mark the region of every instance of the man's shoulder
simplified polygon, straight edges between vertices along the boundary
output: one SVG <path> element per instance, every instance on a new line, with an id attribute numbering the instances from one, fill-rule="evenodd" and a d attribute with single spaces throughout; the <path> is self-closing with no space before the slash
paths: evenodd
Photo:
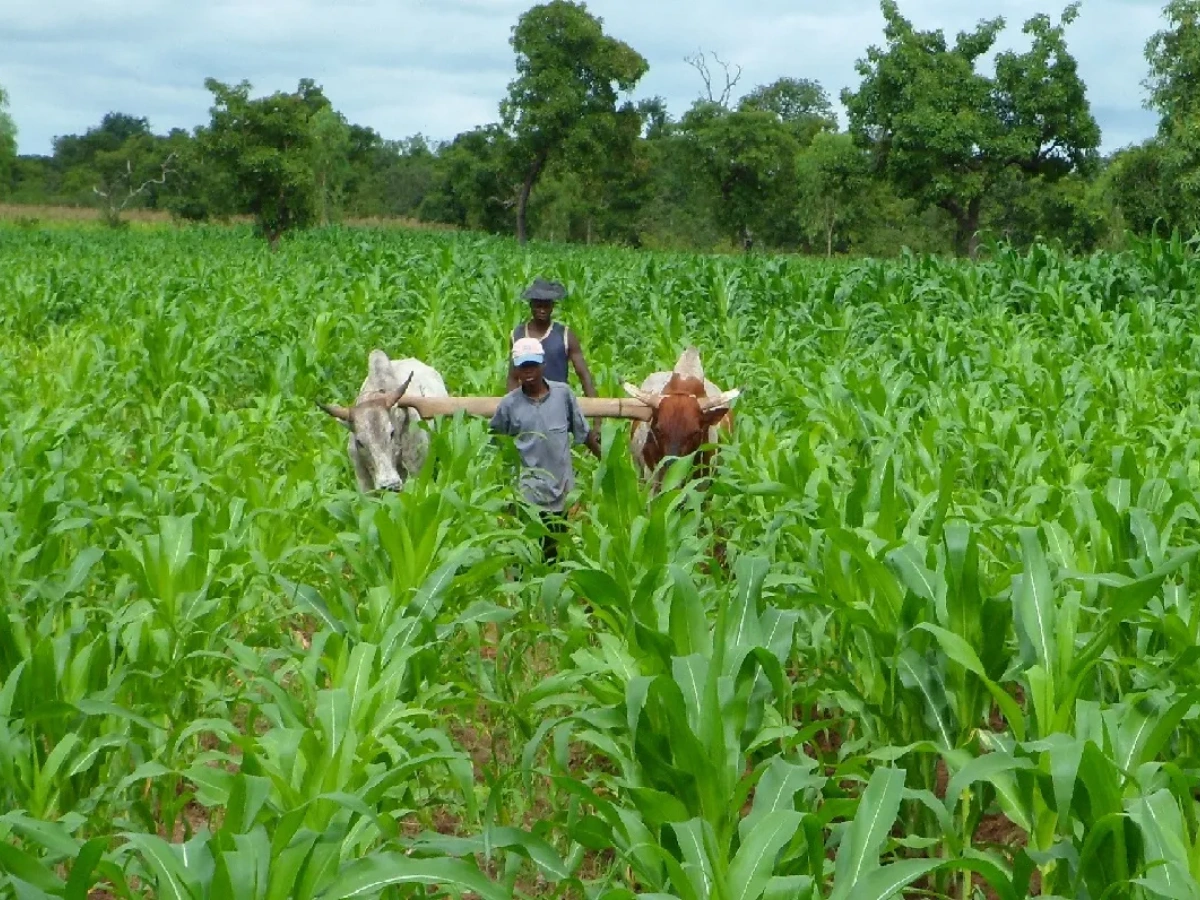
<path id="1" fill-rule="evenodd" d="M 519 396 L 523 392 L 519 386 L 507 392 L 500 400 L 497 408 L 497 412 L 512 406 L 518 402 Z"/>

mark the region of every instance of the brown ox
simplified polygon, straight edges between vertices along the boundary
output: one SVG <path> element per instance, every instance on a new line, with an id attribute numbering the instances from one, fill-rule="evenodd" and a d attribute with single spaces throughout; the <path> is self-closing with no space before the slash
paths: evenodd
<path id="1" fill-rule="evenodd" d="M 653 472 L 655 490 L 661 485 L 662 473 L 658 468 L 663 459 L 685 457 L 697 452 L 705 444 L 717 444 L 721 432 L 732 434 L 733 414 L 729 404 L 741 393 L 738 389 L 722 392 L 719 387 L 705 379 L 697 348 L 690 347 L 681 355 L 672 372 L 659 372 L 647 377 L 639 388 L 627 383 L 623 387 L 630 395 L 650 406 L 653 411 L 649 421 L 635 423 L 631 439 L 631 449 L 635 462 L 644 477 Z M 711 448 L 697 454 L 695 475 L 706 478 L 710 471 Z"/>

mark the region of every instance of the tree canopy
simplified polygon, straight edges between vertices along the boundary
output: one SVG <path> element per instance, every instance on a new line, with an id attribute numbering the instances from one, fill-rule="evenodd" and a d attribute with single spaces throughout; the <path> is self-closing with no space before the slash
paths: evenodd
<path id="1" fill-rule="evenodd" d="M 16 156 L 15 127 L 0 90 L 0 194 L 8 203 L 92 205 L 114 226 L 129 209 L 161 210 L 188 221 L 250 214 L 272 246 L 289 228 L 359 219 L 403 219 L 554 241 L 614 242 L 637 247 L 701 250 L 766 249 L 827 255 L 921 251 L 977 253 L 987 236 L 1020 245 L 1054 239 L 1074 250 L 1089 250 L 1158 228 L 1200 229 L 1200 50 L 1200 0 L 1165 0 L 1163 29 L 1146 44 L 1148 105 L 1161 115 L 1155 137 L 1100 158 L 1098 128 L 1065 35 L 1079 8 L 1028 18 L 1015 48 L 994 52 L 1006 24 L 994 17 L 953 38 L 913 27 L 893 0 L 883 2 L 883 41 L 860 60 L 858 83 L 842 93 L 849 121 L 840 124 L 825 87 L 798 68 L 741 89 L 742 65 L 711 50 L 684 56 L 701 80 L 698 100 L 676 111 L 661 97 L 635 94 L 649 66 L 633 48 L 610 34 L 582 2 L 550 0 L 521 13 L 510 36 L 516 70 L 494 118 L 442 141 L 417 134 L 391 139 L 346 118 L 311 79 L 301 79 L 295 91 L 253 98 L 249 85 L 207 81 L 214 100 L 209 119 L 196 129 L 158 133 L 134 110 L 111 111 L 85 132 L 56 136 L 51 154 Z"/>
<path id="2" fill-rule="evenodd" d="M 863 79 L 859 89 L 842 91 L 854 137 L 873 152 L 877 168 L 905 195 L 945 210 L 954 218 L 959 252 L 975 252 L 984 203 L 1007 168 L 1051 180 L 1094 161 L 1101 133 L 1088 105 L 1085 87 L 1065 43 L 1064 28 L 1077 17 L 1078 5 L 1069 5 L 1056 25 L 1045 14 L 1029 18 L 1022 31 L 1033 39 L 1026 52 L 1005 51 L 996 55 L 994 77 L 978 71 L 981 59 L 991 50 L 1004 26 L 1003 17 L 981 21 L 973 31 L 960 33 L 952 46 L 941 31 L 919 31 L 902 16 L 894 0 L 882 0 L 886 47 L 871 47 L 856 67 Z"/>

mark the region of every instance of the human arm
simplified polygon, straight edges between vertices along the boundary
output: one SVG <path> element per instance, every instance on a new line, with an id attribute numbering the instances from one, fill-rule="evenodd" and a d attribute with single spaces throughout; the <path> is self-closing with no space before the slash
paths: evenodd
<path id="1" fill-rule="evenodd" d="M 588 397 L 598 397 L 595 387 L 593 377 L 583 355 L 581 344 L 576 333 L 571 330 L 568 334 L 568 344 L 567 348 L 568 356 L 580 381 L 584 395 Z"/>
<path id="2" fill-rule="evenodd" d="M 493 435 L 511 435 L 511 424 L 510 407 L 505 398 L 498 405 L 495 412 L 489 422 L 489 427 Z"/>
<path id="3" fill-rule="evenodd" d="M 592 375 L 585 360 L 579 338 L 573 331 L 568 331 L 567 350 L 569 359 L 579 379 L 585 396 L 592 397 L 598 396 Z M 592 421 L 592 429 L 596 437 L 596 444 L 598 448 L 599 442 L 600 420 L 595 417 Z M 599 456 L 598 450 L 594 452 Z"/>
<path id="4" fill-rule="evenodd" d="M 589 428 L 580 408 L 576 397 L 572 393 L 569 406 L 570 414 L 570 429 L 576 442 L 584 444 L 591 453 L 600 459 L 601 454 L 598 429 Z"/>

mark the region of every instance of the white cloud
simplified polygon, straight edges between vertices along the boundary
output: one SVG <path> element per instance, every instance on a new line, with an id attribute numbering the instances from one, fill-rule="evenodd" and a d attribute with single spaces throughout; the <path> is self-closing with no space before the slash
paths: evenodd
<path id="1" fill-rule="evenodd" d="M 83 132 L 111 110 L 147 117 L 158 131 L 204 123 L 211 98 L 202 85 L 208 75 L 232 82 L 249 79 L 258 93 L 294 87 L 301 77 L 313 77 L 348 118 L 396 139 L 420 132 L 438 139 L 493 120 L 513 69 L 509 33 L 529 0 L 343 0 L 336 4 L 311 0 L 53 0 L 5 0 L 0 7 L 0 84 L 8 90 L 22 153 L 47 153 L 54 135 Z M 593 0 L 588 8 L 605 20 L 606 30 L 637 48 L 651 65 L 636 94 L 665 96 L 673 114 L 679 115 L 699 93 L 700 79 L 682 58 L 700 49 L 713 50 L 744 69 L 737 93 L 785 74 L 818 79 L 835 100 L 843 87 L 859 82 L 853 66 L 869 45 L 882 43 L 882 18 L 875 0 L 844 0 L 838 5 L 790 0 Z M 1161 0 L 1089 0 L 1068 35 L 1109 150 L 1151 134 L 1155 116 L 1142 109 L 1145 41 L 1161 24 Z M 1021 44 L 1020 23 L 1038 11 L 1058 12 L 1037 0 L 995 0 L 983 8 L 956 0 L 904 0 L 900 7 L 918 28 L 943 28 L 949 36 L 985 17 L 1004 15 L 1008 25 L 999 46 Z"/>

